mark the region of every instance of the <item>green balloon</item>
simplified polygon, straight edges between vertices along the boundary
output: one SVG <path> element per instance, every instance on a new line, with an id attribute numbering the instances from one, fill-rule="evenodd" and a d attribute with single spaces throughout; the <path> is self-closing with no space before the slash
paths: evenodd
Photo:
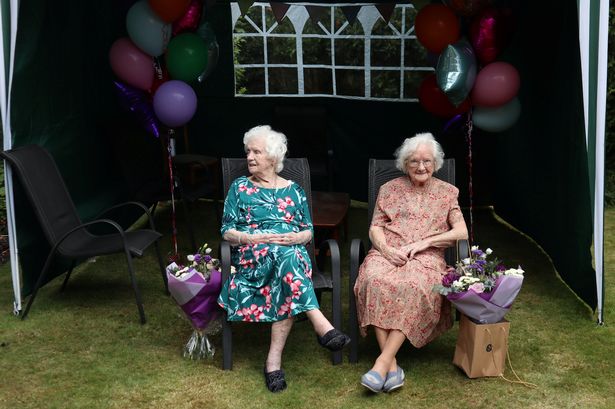
<path id="1" fill-rule="evenodd" d="M 199 75 L 206 69 L 208 62 L 208 47 L 204 40 L 197 35 L 192 33 L 184 33 L 173 38 L 169 43 L 166 56 L 167 68 L 170 75 L 173 79 L 189 82 L 196 80 Z"/>

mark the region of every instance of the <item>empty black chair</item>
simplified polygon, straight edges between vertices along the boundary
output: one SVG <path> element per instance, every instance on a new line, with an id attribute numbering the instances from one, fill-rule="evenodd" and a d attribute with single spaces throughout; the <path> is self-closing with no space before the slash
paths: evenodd
<path id="1" fill-rule="evenodd" d="M 40 287 L 44 282 L 50 266 L 56 254 L 68 258 L 71 263 L 62 287 L 64 289 L 77 260 L 106 254 L 124 253 L 128 264 L 128 269 L 139 313 L 141 324 L 145 323 L 146 319 L 132 263 L 133 257 L 140 257 L 151 244 L 155 245 L 163 281 L 167 285 L 165 272 L 157 241 L 162 235 L 155 231 L 154 223 L 148 210 L 143 204 L 136 202 L 126 202 L 107 209 L 101 216 L 125 206 L 137 206 L 148 216 L 150 229 L 126 231 L 116 222 L 107 218 L 97 218 L 91 222 L 82 223 L 61 175 L 51 155 L 42 147 L 35 145 L 29 145 L 2 152 L 0 156 L 8 162 L 19 179 L 36 215 L 46 238 L 50 244 L 51 248 L 21 319 L 26 317 Z M 91 229 L 103 226 L 115 232 L 108 234 L 94 234 Z"/>
<path id="2" fill-rule="evenodd" d="M 359 331 L 358 320 L 356 310 L 356 301 L 354 291 L 354 287 L 358 274 L 359 268 L 366 254 L 364 245 L 361 239 L 353 239 L 351 243 L 349 285 L 350 283 L 349 302 L 349 330 L 351 339 L 349 360 L 354 363 L 358 362 L 358 345 Z M 368 228 L 370 226 L 380 187 L 387 182 L 391 180 L 404 175 L 404 173 L 397 169 L 395 165 L 395 160 L 386 160 L 370 159 L 369 165 L 368 182 Z M 446 248 L 445 258 L 448 265 L 455 265 L 457 260 L 464 258 L 469 257 L 469 244 L 467 240 L 459 240 L 456 247 Z M 442 168 L 432 175 L 438 178 L 454 185 L 455 181 L 455 159 L 445 159 Z"/>
<path id="3" fill-rule="evenodd" d="M 318 257 L 315 259 L 315 250 L 314 239 L 306 245 L 312 264 L 312 280 L 319 302 L 322 291 L 332 291 L 332 325 L 339 330 L 342 326 L 341 305 L 341 277 L 340 254 L 338 243 L 334 240 L 327 240 L 320 244 Z M 306 158 L 287 158 L 284 162 L 284 168 L 279 174 L 286 179 L 292 180 L 300 185 L 306 193 L 311 214 L 312 212 L 312 202 L 309 165 Z M 232 182 L 238 177 L 249 175 L 246 158 L 222 158 L 222 175 L 224 192 L 227 193 Z M 223 369 L 232 370 L 232 331 L 230 322 L 223 320 Z M 226 282 L 230 274 L 231 262 L 230 244 L 223 240 L 220 247 L 220 255 L 222 267 L 222 281 Z M 342 362 L 342 351 L 332 352 L 332 361 L 334 365 Z M 331 262 L 331 273 L 324 272 L 326 258 L 329 251 Z"/>

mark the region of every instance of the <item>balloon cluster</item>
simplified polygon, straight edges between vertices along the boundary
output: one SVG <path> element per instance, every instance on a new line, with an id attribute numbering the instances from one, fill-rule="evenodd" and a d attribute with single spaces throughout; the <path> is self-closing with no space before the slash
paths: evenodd
<path id="1" fill-rule="evenodd" d="M 516 96 L 520 86 L 519 72 L 509 62 L 495 61 L 509 41 L 513 31 L 513 18 L 510 10 L 493 7 L 490 0 L 446 0 L 444 4 L 430 4 L 421 8 L 417 14 L 415 22 L 415 30 L 418 41 L 426 48 L 430 55 L 438 55 L 435 73 L 425 77 L 419 89 L 419 102 L 429 112 L 439 117 L 450 118 L 471 110 L 472 120 L 475 126 L 486 131 L 499 132 L 511 127 L 520 116 L 521 106 Z M 462 36 L 462 25 L 469 28 L 466 37 Z M 463 19 L 469 24 L 461 25 Z"/>
<path id="2" fill-rule="evenodd" d="M 111 68 L 120 81 L 113 81 L 122 107 L 134 113 L 136 118 L 148 132 L 159 137 L 159 123 L 171 128 L 182 126 L 192 119 L 197 107 L 197 96 L 192 86 L 202 82 L 210 75 L 217 63 L 219 49 L 214 32 L 203 17 L 203 0 L 139 0 L 131 6 L 126 15 L 126 25 L 128 36 L 116 40 L 111 47 L 109 54 Z"/>

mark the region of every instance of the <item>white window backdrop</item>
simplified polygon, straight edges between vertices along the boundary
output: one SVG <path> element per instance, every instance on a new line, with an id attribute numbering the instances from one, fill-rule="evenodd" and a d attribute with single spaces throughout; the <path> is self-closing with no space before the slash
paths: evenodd
<path id="1" fill-rule="evenodd" d="M 329 96 L 349 98 L 378 100 L 417 101 L 418 88 L 423 78 L 434 70 L 427 62 L 428 55 L 416 39 L 414 32 L 414 20 L 416 12 L 412 4 L 400 4 L 396 6 L 387 24 L 374 4 L 330 4 L 294 3 L 289 7 L 283 20 L 278 24 L 269 4 L 257 2 L 242 16 L 238 3 L 231 3 L 235 69 L 235 95 L 240 96 Z M 353 7 L 356 17 L 351 23 L 346 16 L 350 14 L 347 7 Z"/>

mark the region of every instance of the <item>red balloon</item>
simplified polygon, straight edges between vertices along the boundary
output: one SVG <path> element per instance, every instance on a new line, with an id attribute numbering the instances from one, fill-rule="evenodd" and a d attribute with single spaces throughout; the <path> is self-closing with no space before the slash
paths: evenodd
<path id="1" fill-rule="evenodd" d="M 439 53 L 449 44 L 455 43 L 459 39 L 460 33 L 460 26 L 459 19 L 450 8 L 440 4 L 431 4 L 422 8 L 418 13 L 415 20 L 415 30 L 417 38 L 422 45 L 433 53 Z"/>
<path id="2" fill-rule="evenodd" d="M 504 62 L 494 62 L 489 64 L 479 71 L 474 84 L 471 95 L 472 103 L 477 106 L 494 107 L 502 105 L 510 101 L 516 96 L 520 86 L 520 79 L 519 74 L 515 67 L 508 63 Z"/>
<path id="3" fill-rule="evenodd" d="M 470 27 L 470 40 L 478 60 L 484 65 L 494 61 L 497 56 L 509 41 L 513 31 L 513 19 L 511 9 L 503 9 L 487 8 L 474 18 Z"/>
<path id="4" fill-rule="evenodd" d="M 449 118 L 455 115 L 467 112 L 471 107 L 470 99 L 467 99 L 456 108 L 449 100 L 445 93 L 438 87 L 435 74 L 431 74 L 424 79 L 419 88 L 419 102 L 425 110 L 439 117 L 445 118 Z"/>
<path id="5" fill-rule="evenodd" d="M 190 0 L 148 0 L 149 6 L 161 19 L 167 23 L 171 23 L 184 15 L 184 13 L 188 7 Z"/>

